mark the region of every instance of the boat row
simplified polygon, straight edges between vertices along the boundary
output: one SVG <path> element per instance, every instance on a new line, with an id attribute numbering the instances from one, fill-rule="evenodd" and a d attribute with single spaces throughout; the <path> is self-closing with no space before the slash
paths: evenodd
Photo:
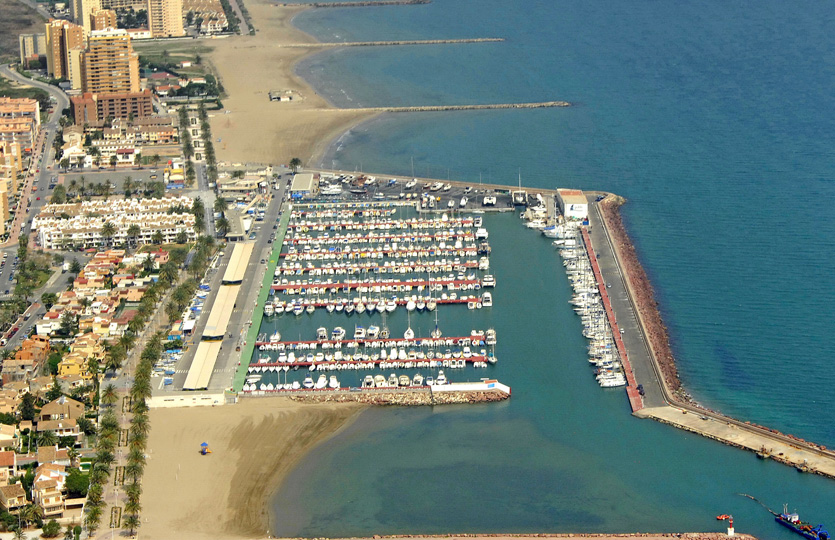
<path id="1" fill-rule="evenodd" d="M 321 327 L 317 329 L 317 339 L 306 341 L 281 341 L 281 334 L 276 330 L 267 341 L 265 332 L 259 335 L 256 342 L 262 351 L 277 350 L 315 350 L 320 347 L 323 349 L 340 348 L 344 345 L 348 348 L 355 348 L 361 345 L 374 348 L 399 346 L 403 347 L 412 345 L 432 347 L 447 346 L 466 346 L 495 345 L 497 341 L 497 335 L 495 329 L 479 330 L 472 330 L 470 336 L 464 337 L 450 337 L 444 338 L 436 322 L 436 327 L 428 338 L 415 338 L 413 331 L 409 327 L 404 334 L 404 339 L 390 339 L 389 328 L 370 325 L 367 329 L 361 326 L 355 326 L 353 339 L 346 339 L 346 332 L 343 327 L 337 326 L 329 334 L 327 328 Z"/>
<path id="2" fill-rule="evenodd" d="M 352 359 L 314 361 L 310 362 L 258 364 L 251 364 L 247 369 L 249 374 L 287 371 L 291 369 L 295 371 L 305 367 L 310 371 L 341 371 L 396 368 L 403 369 L 433 369 L 442 368 L 463 369 L 469 364 L 476 368 L 483 368 L 496 363 L 495 357 L 478 355 L 466 359 L 462 358 L 438 358 L 430 360 L 376 360 L 370 355 L 367 360 Z"/>
<path id="3" fill-rule="evenodd" d="M 326 263 L 321 266 L 316 266 L 308 261 L 304 266 L 299 262 L 291 262 L 285 261 L 275 269 L 274 276 L 299 275 L 307 274 L 312 276 L 327 275 L 354 275 L 364 273 L 384 274 L 389 273 L 397 274 L 410 273 L 430 273 L 449 272 L 456 268 L 468 269 L 477 268 L 479 263 L 476 259 L 462 260 L 458 257 L 456 262 L 452 260 L 441 259 L 435 260 L 398 261 L 386 261 L 382 264 L 374 262 L 360 263 Z"/>
<path id="4" fill-rule="evenodd" d="M 316 390 L 336 390 L 341 388 L 340 383 L 336 375 L 327 376 L 323 372 L 316 380 L 310 375 L 306 376 L 302 382 L 296 381 L 283 383 L 279 382 L 275 384 L 260 382 L 260 376 L 254 376 L 247 377 L 247 381 L 243 387 L 243 392 L 257 392 Z M 424 378 L 422 374 L 418 373 L 411 377 L 404 374 L 399 375 L 392 373 L 387 377 L 381 374 L 373 375 L 368 375 L 361 381 L 361 389 L 417 388 L 450 384 L 444 373 L 441 369 L 436 377 L 430 376 Z"/>
<path id="5" fill-rule="evenodd" d="M 297 230 L 304 232 L 347 230 L 373 231 L 378 230 L 428 230 L 455 227 L 462 227 L 471 228 L 475 226 L 473 218 L 448 218 L 442 219 L 422 219 L 416 218 L 400 220 L 388 219 L 377 219 L 354 221 L 343 219 L 332 221 L 325 219 L 301 219 L 288 225 L 288 230 Z"/>
<path id="6" fill-rule="evenodd" d="M 394 296 L 388 299 L 381 298 L 375 299 L 371 298 L 362 300 L 356 298 L 352 301 L 344 298 L 322 299 L 311 299 L 287 301 L 281 300 L 265 301 L 264 310 L 264 315 L 269 317 L 274 315 L 289 314 L 300 315 L 304 313 L 313 314 L 317 308 L 323 308 L 329 313 L 361 314 L 366 313 L 390 313 L 396 310 L 398 306 L 404 306 L 408 312 L 434 311 L 439 304 L 466 304 L 468 309 L 472 310 L 493 307 L 492 293 L 485 292 L 480 295 L 459 295 L 456 293 L 442 294 L 437 298 L 430 296 L 420 296 L 416 295 L 401 297 Z"/>

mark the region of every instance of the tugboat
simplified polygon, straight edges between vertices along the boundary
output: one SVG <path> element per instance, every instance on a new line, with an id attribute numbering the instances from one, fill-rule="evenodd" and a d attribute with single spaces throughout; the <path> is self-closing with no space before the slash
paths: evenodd
<path id="1" fill-rule="evenodd" d="M 807 523 L 801 521 L 797 513 L 789 513 L 785 504 L 782 514 L 775 514 L 775 521 L 787 528 L 811 540 L 829 540 L 830 536 L 828 532 L 824 530 L 822 525 L 813 526 Z"/>

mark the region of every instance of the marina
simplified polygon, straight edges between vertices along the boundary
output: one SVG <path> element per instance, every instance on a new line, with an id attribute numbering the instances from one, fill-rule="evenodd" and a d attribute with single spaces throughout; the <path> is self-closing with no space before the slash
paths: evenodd
<path id="1" fill-rule="evenodd" d="M 262 304 L 261 322 L 240 389 L 244 395 L 267 395 L 279 392 L 301 395 L 310 392 L 362 392 L 430 390 L 434 392 L 478 392 L 501 385 L 503 398 L 510 397 L 510 389 L 487 377 L 472 377 L 496 364 L 497 333 L 492 327 L 475 327 L 447 336 L 440 323 L 454 317 L 453 310 L 489 312 L 494 305 L 492 292 L 497 280 L 490 272 L 489 234 L 481 216 L 464 213 L 460 204 L 450 210 L 429 211 L 426 197 L 403 200 L 394 192 L 363 203 L 336 198 L 358 196 L 350 186 L 334 183 L 321 187 L 319 199 L 296 201 L 288 208 L 282 243 L 274 245 L 271 270 L 264 279 L 269 291 Z M 363 187 L 371 187 L 375 180 L 362 176 Z M 413 405 L 444 402 L 419 400 Z M 395 188 L 397 180 L 384 184 Z M 402 328 L 404 311 L 407 324 Z"/>

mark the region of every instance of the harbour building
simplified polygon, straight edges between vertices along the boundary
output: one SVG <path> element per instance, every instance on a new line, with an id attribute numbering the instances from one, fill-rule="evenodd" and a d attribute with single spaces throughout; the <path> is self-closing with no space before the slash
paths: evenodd
<path id="1" fill-rule="evenodd" d="M 581 190 L 571 189 L 557 189 L 557 204 L 561 213 L 568 219 L 570 219 L 582 221 L 588 219 L 588 200 Z"/>
<path id="2" fill-rule="evenodd" d="M 312 198 L 318 195 L 320 176 L 318 173 L 298 173 L 294 175 L 290 191 L 290 195 L 292 199 L 297 199 Z"/>

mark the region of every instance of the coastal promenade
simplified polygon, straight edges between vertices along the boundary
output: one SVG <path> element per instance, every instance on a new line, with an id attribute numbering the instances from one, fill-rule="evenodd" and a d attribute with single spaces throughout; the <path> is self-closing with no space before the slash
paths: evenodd
<path id="1" fill-rule="evenodd" d="M 602 210 L 596 194 L 588 194 L 592 244 L 619 327 L 622 331 L 622 339 L 637 382 L 642 384 L 645 392 L 642 408 L 633 411 L 636 417 L 653 419 L 741 449 L 753 451 L 761 458 L 770 458 L 803 471 L 835 478 L 835 453 L 825 448 L 769 428 L 741 421 L 701 407 L 687 400 L 676 374 L 665 331 L 648 283 L 637 262 L 630 260 L 625 251 L 631 245 L 622 228 L 612 226 L 617 208 Z M 615 196 L 605 193 L 611 202 Z"/>

